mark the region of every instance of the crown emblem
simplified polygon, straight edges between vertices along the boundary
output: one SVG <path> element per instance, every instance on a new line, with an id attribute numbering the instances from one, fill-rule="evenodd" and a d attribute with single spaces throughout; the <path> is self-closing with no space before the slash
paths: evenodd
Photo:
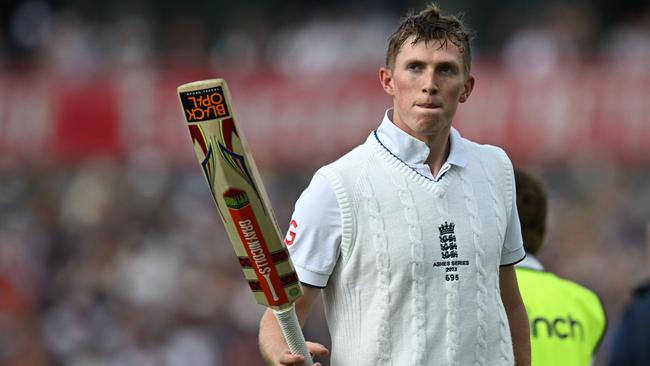
<path id="1" fill-rule="evenodd" d="M 440 226 L 439 226 L 438 230 L 439 228 L 440 235 L 453 234 L 454 232 L 455 225 L 452 221 L 452 223 L 448 223 L 446 220 L 445 223 Z"/>

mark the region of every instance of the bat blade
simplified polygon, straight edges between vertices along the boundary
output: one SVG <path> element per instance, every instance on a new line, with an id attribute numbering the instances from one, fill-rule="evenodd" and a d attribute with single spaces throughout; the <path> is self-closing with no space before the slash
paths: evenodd
<path id="1" fill-rule="evenodd" d="M 235 115 L 230 94 L 226 82 L 222 79 L 212 79 L 180 85 L 177 90 L 196 156 L 207 182 L 229 238 L 247 281 L 258 303 L 276 310 L 282 310 L 292 306 L 294 301 L 303 294 L 298 279 L 279 230 L 264 186 Z"/>

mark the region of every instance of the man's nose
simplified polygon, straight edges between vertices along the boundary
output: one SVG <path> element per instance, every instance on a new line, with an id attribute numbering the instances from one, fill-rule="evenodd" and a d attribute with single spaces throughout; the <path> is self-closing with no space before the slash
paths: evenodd
<path id="1" fill-rule="evenodd" d="M 435 76 L 435 72 L 431 71 L 427 72 L 424 76 L 422 92 L 430 95 L 433 94 L 437 93 L 438 89 Z"/>

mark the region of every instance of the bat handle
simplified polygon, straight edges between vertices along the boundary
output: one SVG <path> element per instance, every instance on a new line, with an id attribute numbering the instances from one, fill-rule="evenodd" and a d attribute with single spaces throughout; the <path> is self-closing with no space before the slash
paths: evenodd
<path id="1" fill-rule="evenodd" d="M 273 310 L 283 334 L 291 352 L 294 354 L 299 354 L 304 356 L 305 358 L 304 366 L 311 366 L 313 363 L 311 356 L 307 349 L 304 337 L 293 304 L 291 307 L 281 310 Z"/>

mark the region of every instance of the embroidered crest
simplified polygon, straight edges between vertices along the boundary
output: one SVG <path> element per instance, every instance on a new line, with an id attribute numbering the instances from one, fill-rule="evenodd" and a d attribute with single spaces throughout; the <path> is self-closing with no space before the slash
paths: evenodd
<path id="1" fill-rule="evenodd" d="M 445 223 L 438 228 L 440 235 L 439 237 L 442 256 L 443 259 L 457 258 L 458 256 L 456 240 L 456 236 L 454 234 L 455 225 L 453 222 L 449 223 L 445 221 Z"/>
<path id="2" fill-rule="evenodd" d="M 458 256 L 458 250 L 457 239 L 455 233 L 455 223 L 446 221 L 438 227 L 439 233 L 439 237 L 442 261 L 435 262 L 433 267 L 445 267 L 445 281 L 459 281 L 458 267 L 469 265 L 469 261 L 461 260 L 457 260 Z"/>

